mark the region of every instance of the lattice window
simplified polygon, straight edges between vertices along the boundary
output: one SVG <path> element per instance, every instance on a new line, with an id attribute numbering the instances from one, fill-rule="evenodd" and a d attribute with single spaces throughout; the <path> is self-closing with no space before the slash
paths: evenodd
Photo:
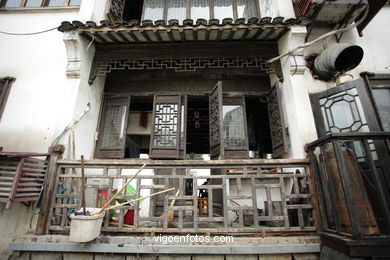
<path id="1" fill-rule="evenodd" d="M 277 84 L 272 90 L 268 97 L 268 112 L 270 124 L 273 152 L 274 157 L 279 157 L 287 152 L 287 136 L 286 129 L 284 123 L 283 113 L 281 104 L 281 100 L 279 92 L 279 84 Z"/>
<path id="2" fill-rule="evenodd" d="M 105 100 L 104 106 L 102 112 L 99 129 L 99 136 L 95 156 L 98 158 L 123 158 L 124 154 L 126 138 L 126 132 L 129 108 L 129 96 L 121 96 L 115 97 L 111 96 L 107 96 Z"/>
<path id="3" fill-rule="evenodd" d="M 10 92 L 11 86 L 15 79 L 10 77 L 6 77 L 4 78 L 0 78 L 0 119 L 1 119 L 8 97 L 8 96 Z"/>
<path id="4" fill-rule="evenodd" d="M 267 58 L 265 57 L 253 56 L 255 57 L 199 57 L 193 58 L 187 57 L 172 59 L 173 58 L 157 59 L 114 59 L 98 58 L 96 62 L 96 68 L 90 76 L 91 82 L 97 76 L 104 76 L 112 71 L 121 70 L 145 70 L 168 69 L 172 69 L 178 72 L 189 72 L 196 71 L 199 69 L 209 69 L 232 68 L 256 68 L 269 74 L 275 73 L 275 69 L 274 65 L 270 65 L 265 62 Z"/>
<path id="5" fill-rule="evenodd" d="M 223 122 L 224 142 L 227 147 L 233 148 L 237 148 L 246 147 L 247 144 L 246 139 L 246 134 L 244 124 L 245 126 L 244 117 L 244 113 L 243 106 L 239 105 L 223 105 Z"/>
<path id="6" fill-rule="evenodd" d="M 125 113 L 126 106 L 112 106 L 107 109 L 105 116 L 105 121 L 103 129 L 102 140 L 102 146 L 120 146 L 121 143 L 124 136 Z"/>
<path id="7" fill-rule="evenodd" d="M 367 121 L 365 117 L 358 93 L 356 88 L 352 88 L 329 96 L 319 100 L 322 114 L 326 121 L 325 127 L 327 134 L 332 133 L 359 132 L 363 131 L 365 132 L 369 130 L 368 128 Z"/>
<path id="8" fill-rule="evenodd" d="M 154 132 L 153 145 L 160 147 L 176 147 L 178 140 L 177 141 L 178 125 L 178 119 L 179 109 L 177 104 L 156 104 L 155 111 L 155 119 Z"/>

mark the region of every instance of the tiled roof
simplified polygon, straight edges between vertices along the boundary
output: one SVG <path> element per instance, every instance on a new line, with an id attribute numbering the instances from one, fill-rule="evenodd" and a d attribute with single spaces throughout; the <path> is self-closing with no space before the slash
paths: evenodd
<path id="1" fill-rule="evenodd" d="M 195 22 L 190 19 L 185 19 L 181 25 L 177 19 L 168 20 L 168 23 L 162 20 L 155 21 L 145 20 L 140 23 L 136 20 L 112 24 L 110 21 L 102 20 L 99 25 L 91 21 L 84 23 L 77 21 L 69 22 L 65 21 L 59 26 L 58 31 L 65 32 L 76 30 L 99 43 L 105 44 L 144 43 L 204 41 L 230 41 L 257 40 L 261 41 L 270 40 L 277 40 L 288 30 L 289 26 L 297 24 L 306 25 L 309 21 L 304 17 L 285 19 L 282 17 L 264 17 L 260 19 L 256 18 L 247 19 L 242 18 L 235 20 L 228 18 L 224 18 L 221 23 L 218 19 L 199 19 Z"/>

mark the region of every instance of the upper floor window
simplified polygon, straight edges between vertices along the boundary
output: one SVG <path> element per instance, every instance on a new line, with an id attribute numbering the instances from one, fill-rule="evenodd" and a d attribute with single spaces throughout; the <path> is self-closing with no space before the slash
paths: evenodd
<path id="1" fill-rule="evenodd" d="M 81 0 L 0 0 L 0 7 L 11 8 L 24 8 L 45 7 L 55 7 L 74 6 L 78 6 L 81 4 Z"/>
<path id="2" fill-rule="evenodd" d="M 225 18 L 232 18 L 234 19 L 243 18 L 247 19 L 260 16 L 258 0 L 111 0 L 111 9 L 115 13 L 114 15 L 121 20 L 128 21 L 132 19 L 143 20 L 163 20 L 168 21 L 171 19 L 178 19 L 181 24 L 184 19 L 191 19 L 195 21 L 200 18 L 207 19 L 207 20 L 215 18 L 221 20 Z"/>
<path id="3" fill-rule="evenodd" d="M 12 84 L 15 80 L 14 78 L 8 77 L 3 77 L 5 78 L 0 78 L 0 119 L 1 119 L 8 97 Z"/>

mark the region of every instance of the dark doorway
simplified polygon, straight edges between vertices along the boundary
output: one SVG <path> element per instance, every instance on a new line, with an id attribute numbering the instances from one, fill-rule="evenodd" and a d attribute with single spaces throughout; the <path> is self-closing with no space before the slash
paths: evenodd
<path id="1" fill-rule="evenodd" d="M 127 0 L 125 3 L 123 14 L 123 20 L 125 21 L 136 20 L 141 21 L 143 6 L 144 1 L 142 0 Z"/>
<path id="2" fill-rule="evenodd" d="M 189 96 L 187 103 L 187 154 L 210 154 L 209 135 L 209 110 L 208 97 L 200 96 Z"/>
<path id="3" fill-rule="evenodd" d="M 140 158 L 140 154 L 149 154 L 150 136 L 151 134 L 152 124 L 153 96 L 135 96 L 131 97 L 127 128 L 126 129 L 126 137 L 125 158 Z"/>
<path id="4" fill-rule="evenodd" d="M 248 132 L 249 150 L 255 151 L 255 157 L 263 157 L 263 154 L 269 153 L 272 154 L 273 152 L 269 122 L 268 109 L 265 97 L 255 96 L 257 97 L 246 97 L 245 101 L 246 105 L 246 109 L 247 121 Z"/>

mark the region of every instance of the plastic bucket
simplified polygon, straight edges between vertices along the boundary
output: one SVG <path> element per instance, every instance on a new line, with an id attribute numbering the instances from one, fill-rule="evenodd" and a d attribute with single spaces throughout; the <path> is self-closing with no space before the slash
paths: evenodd
<path id="1" fill-rule="evenodd" d="M 70 242 L 78 242 L 80 243 L 92 241 L 94 239 L 99 236 L 102 223 L 105 215 L 105 210 L 101 213 L 93 216 L 78 215 L 70 214 L 71 221 L 70 234 Z M 91 213 L 97 212 L 101 208 L 87 208 L 85 209 Z"/>

